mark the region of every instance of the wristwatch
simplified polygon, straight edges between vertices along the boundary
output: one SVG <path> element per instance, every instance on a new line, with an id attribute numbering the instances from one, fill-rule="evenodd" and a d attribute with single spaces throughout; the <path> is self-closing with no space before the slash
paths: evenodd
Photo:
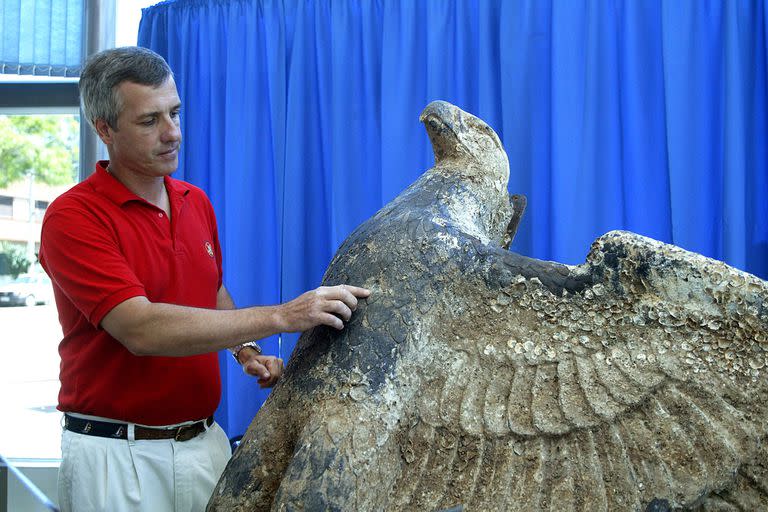
<path id="1" fill-rule="evenodd" d="M 262 350 L 260 346 L 254 341 L 250 341 L 238 345 L 230 349 L 231 352 L 237 364 L 241 364 L 238 357 L 241 350 L 247 347 L 253 348 L 258 354 L 262 354 Z"/>

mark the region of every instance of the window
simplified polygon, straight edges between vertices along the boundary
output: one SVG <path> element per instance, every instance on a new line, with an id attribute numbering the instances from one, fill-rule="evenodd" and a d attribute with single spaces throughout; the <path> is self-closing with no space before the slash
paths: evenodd
<path id="1" fill-rule="evenodd" d="M 48 207 L 50 202 L 41 200 L 35 200 L 35 216 L 39 219 L 43 219 L 45 212 Z"/>
<path id="2" fill-rule="evenodd" d="M 138 30 L 141 17 L 141 9 L 159 3 L 159 0 L 116 0 L 116 18 L 121 21 L 115 25 L 115 47 L 137 45 Z"/>
<path id="3" fill-rule="evenodd" d="M 0 217 L 13 217 L 13 198 L 8 196 L 0 196 Z"/>
<path id="4" fill-rule="evenodd" d="M 60 459 L 61 414 L 56 409 L 59 386 L 59 365 L 58 346 L 62 335 L 54 302 L 51 283 L 36 260 L 44 212 L 52 201 L 76 182 L 78 173 L 79 118 L 74 107 L 69 114 L 0 115 L 0 215 L 0 297 L 0 323 L 2 330 L 0 349 L 0 400 L 6 417 L 14 420 L 0 423 L 0 453 L 11 459 Z M 10 152 L 14 157 L 4 159 Z"/>

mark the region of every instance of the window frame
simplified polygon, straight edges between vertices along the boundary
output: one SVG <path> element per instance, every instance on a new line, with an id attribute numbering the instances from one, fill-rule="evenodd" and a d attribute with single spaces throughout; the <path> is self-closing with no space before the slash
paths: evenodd
<path id="1" fill-rule="evenodd" d="M 0 114 L 79 114 L 79 97 L 78 84 L 76 80 L 66 81 L 35 82 L 29 81 L 0 82 Z"/>

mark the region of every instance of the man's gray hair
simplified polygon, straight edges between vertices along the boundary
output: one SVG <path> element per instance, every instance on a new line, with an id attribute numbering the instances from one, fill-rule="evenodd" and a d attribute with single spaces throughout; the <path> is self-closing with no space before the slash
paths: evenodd
<path id="1" fill-rule="evenodd" d="M 95 119 L 104 119 L 111 128 L 117 129 L 117 120 L 122 107 L 122 99 L 116 87 L 124 81 L 155 87 L 162 85 L 172 74 L 170 67 L 162 57 L 151 50 L 140 47 L 120 47 L 99 52 L 89 57 L 86 61 L 80 76 L 79 84 L 81 105 L 86 117 L 95 129 Z"/>

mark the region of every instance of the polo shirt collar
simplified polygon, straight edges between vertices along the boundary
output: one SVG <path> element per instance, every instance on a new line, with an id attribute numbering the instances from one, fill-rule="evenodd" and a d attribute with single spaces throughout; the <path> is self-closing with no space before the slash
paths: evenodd
<path id="1" fill-rule="evenodd" d="M 147 202 L 132 192 L 120 182 L 108 173 L 106 169 L 110 161 L 105 160 L 96 162 L 95 172 L 88 179 L 91 183 L 95 191 L 99 192 L 116 204 L 121 206 L 130 201 L 136 201 Z M 166 189 L 169 193 L 169 197 L 172 203 L 177 202 L 174 200 L 182 200 L 190 191 L 190 187 L 184 182 L 165 176 L 164 181 Z"/>
<path id="2" fill-rule="evenodd" d="M 180 199 L 184 198 L 191 190 L 188 184 L 182 181 L 174 179 L 169 176 L 165 176 L 164 180 L 166 188 L 169 194 L 169 196 L 174 196 Z M 171 199 L 173 203 L 173 197 Z"/>

